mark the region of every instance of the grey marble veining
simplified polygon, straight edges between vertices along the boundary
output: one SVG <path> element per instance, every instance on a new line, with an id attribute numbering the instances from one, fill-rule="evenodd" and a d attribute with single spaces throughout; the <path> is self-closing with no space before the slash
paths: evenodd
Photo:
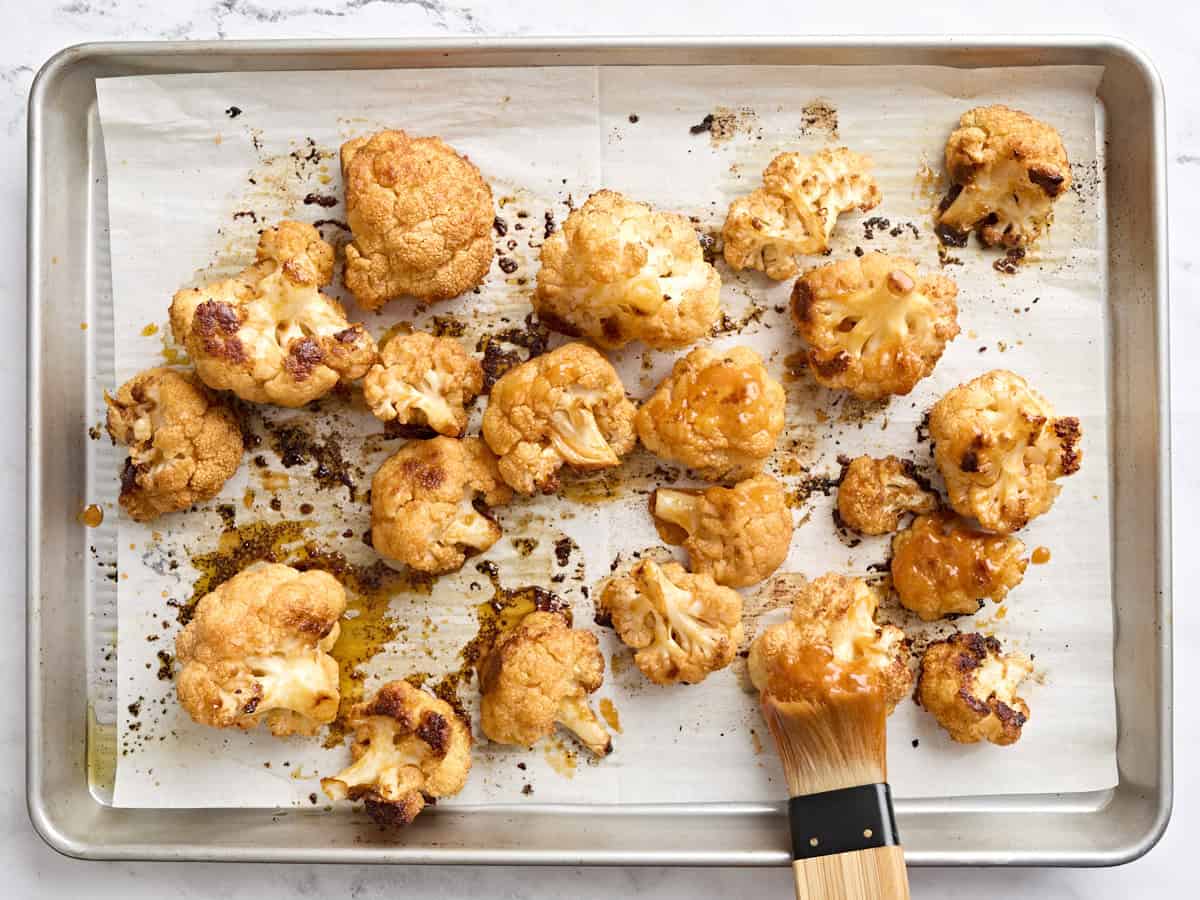
<path id="1" fill-rule="evenodd" d="M 64 46 L 85 41 L 297 37 L 375 37 L 409 35 L 593 34 L 1100 33 L 1121 35 L 1148 52 L 1166 79 L 1169 127 L 1174 439 L 1181 461 L 1175 468 L 1177 756 L 1175 820 L 1162 843 L 1144 861 L 1114 871 L 913 871 L 913 894 L 922 898 L 959 897 L 1116 898 L 1192 896 L 1197 883 L 1188 855 L 1200 830 L 1200 786 L 1187 751 L 1200 741 L 1200 705 L 1190 689 L 1200 678 L 1200 613 L 1190 594 L 1200 575 L 1200 558 L 1194 547 L 1200 526 L 1200 473 L 1186 464 L 1200 436 L 1200 358 L 1192 344 L 1200 335 L 1200 141 L 1200 55 L 1196 50 L 1200 10 L 1193 4 L 1064 1 L 1054 4 L 1017 0 L 1002 4 L 923 3 L 783 4 L 769 0 L 658 2 L 639 0 L 478 0 L 474 2 L 426 0 L 75 0 L 57 3 L 0 0 L 0 19 L 12 33 L 0 58 L 0 398 L 9 420 L 19 418 L 25 407 L 24 215 L 25 199 L 25 101 L 35 72 L 48 57 Z M 787 870 L 438 869 L 187 864 L 102 864 L 71 861 L 51 852 L 30 829 L 24 802 L 22 583 L 24 536 L 24 433 L 11 427 L 0 430 L 0 571 L 6 573 L 4 598 L 12 625 L 2 633 L 6 651 L 0 658 L 0 785 L 0 863 L 6 897 L 163 898 L 448 898 L 623 897 L 668 898 L 792 896 Z"/>

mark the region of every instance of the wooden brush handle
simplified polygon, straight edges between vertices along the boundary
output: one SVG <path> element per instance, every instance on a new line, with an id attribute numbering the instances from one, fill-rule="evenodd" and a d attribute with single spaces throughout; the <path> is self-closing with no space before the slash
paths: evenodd
<path id="1" fill-rule="evenodd" d="M 898 844 L 807 859 L 796 860 L 793 864 L 797 900 L 909 900 L 909 889 L 902 848 Z"/>

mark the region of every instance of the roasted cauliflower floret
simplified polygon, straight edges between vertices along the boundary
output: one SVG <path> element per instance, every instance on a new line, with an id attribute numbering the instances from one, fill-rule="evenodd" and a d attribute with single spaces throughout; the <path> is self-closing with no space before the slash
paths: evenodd
<path id="1" fill-rule="evenodd" d="M 679 214 L 659 212 L 607 189 L 592 195 L 582 207 L 571 212 L 560 230 L 544 241 L 533 306 L 542 322 L 560 332 L 586 338 L 605 348 L 617 348 L 637 339 L 658 350 L 687 346 L 708 333 L 719 313 L 720 276 L 705 260 L 698 236 L 689 221 Z"/>
<path id="2" fill-rule="evenodd" d="M 763 271 L 773 280 L 793 278 L 799 270 L 796 256 L 822 254 L 830 249 L 830 239 L 840 213 L 855 209 L 866 211 L 878 205 L 883 195 L 869 173 L 874 164 L 870 157 L 842 148 L 822 150 L 811 156 L 790 152 L 777 155 L 763 172 L 763 186 L 732 203 L 722 230 L 725 260 L 734 270 L 751 269 Z"/>
<path id="3" fill-rule="evenodd" d="M 506 483 L 523 494 L 555 492 L 558 486 L 557 472 L 564 464 L 576 470 L 596 470 L 620 465 L 620 458 L 632 450 L 636 442 L 633 424 L 635 411 L 614 368 L 599 352 L 581 343 L 569 343 L 511 369 L 493 385 L 482 423 L 482 436 L 500 459 L 499 470 Z"/>
<path id="4" fill-rule="evenodd" d="M 371 492 L 372 547 L 385 559 L 399 562 L 417 570 L 432 573 L 446 573 L 460 569 L 467 557 L 487 550 L 503 535 L 500 526 L 477 507 L 489 508 L 509 503 L 513 493 L 501 479 L 495 458 L 479 438 L 454 439 L 440 436 L 428 441 L 410 441 L 381 465 L 373 478 Z"/>
<path id="5" fill-rule="evenodd" d="M 409 825 L 430 800 L 456 794 L 465 786 L 471 765 L 472 734 L 447 703 L 401 680 L 385 683 L 371 700 L 352 706 L 347 724 L 354 729 L 351 747 L 352 764 L 335 776 L 321 779 L 322 790 L 333 800 L 363 800 L 368 815 L 381 825 Z"/>
<path id="6" fill-rule="evenodd" d="M 339 703 L 339 666 L 329 652 L 339 636 L 339 620 L 346 607 L 345 592 L 336 579 L 324 571 L 301 572 L 282 564 L 263 564 L 239 573 L 199 600 L 192 618 L 176 639 L 176 656 L 181 668 L 176 680 L 179 702 L 196 722 L 214 727 L 252 729 L 263 719 L 273 735 L 312 734 L 335 718 Z"/>
<path id="7" fill-rule="evenodd" d="M 787 557 L 793 530 L 793 520 L 782 485 L 770 475 L 760 474 L 728 488 L 715 485 L 704 490 L 658 489 L 652 496 L 650 508 L 660 535 L 669 543 L 682 545 L 689 555 L 689 565 L 694 572 L 711 576 L 716 583 L 732 587 L 745 587 L 763 580 L 775 571 Z"/>
<path id="8" fill-rule="evenodd" d="M 488 738 L 497 743 L 530 746 L 562 725 L 597 757 L 603 757 L 611 751 L 611 737 L 588 704 L 588 695 L 598 690 L 603 681 L 604 660 L 594 633 L 572 629 L 567 615 L 556 611 L 536 611 L 526 616 L 514 629 L 501 637 L 483 659 L 479 673 L 482 729 Z"/>
<path id="9" fill-rule="evenodd" d="M 608 616 L 623 642 L 636 650 L 634 661 L 645 676 L 655 684 L 700 683 L 711 673 L 728 666 L 735 656 L 743 635 L 741 596 L 734 590 L 719 585 L 707 574 L 690 574 L 678 563 L 659 564 L 650 560 L 642 560 L 627 575 L 610 579 L 601 593 L 599 607 Z"/>
<path id="10" fill-rule="evenodd" d="M 1082 460 L 1080 423 L 1076 417 L 1055 417 L 1051 404 L 1017 375 L 1007 370 L 994 370 L 951 390 L 933 407 L 929 419 L 929 433 L 935 444 L 935 459 L 947 486 L 951 506 L 961 515 L 974 517 L 988 530 L 1009 534 L 1025 526 L 1029 521 L 1049 510 L 1061 489 L 1055 480 L 1077 472 Z"/>
<path id="11" fill-rule="evenodd" d="M 785 393 L 783 387 L 768 374 L 760 356 L 748 347 L 736 347 L 722 351 L 700 346 L 675 363 L 672 371 L 637 411 L 636 432 L 645 446 L 659 457 L 679 461 L 708 481 L 737 480 L 755 475 L 774 448 L 785 424 Z"/>
<path id="12" fill-rule="evenodd" d="M 783 698 L 791 693 L 790 684 L 796 663 L 811 647 L 830 654 L 835 666 L 864 670 L 877 677 L 890 713 L 911 688 L 913 677 L 908 667 L 909 651 L 903 630 L 891 625 L 877 625 L 873 618 L 879 602 L 879 595 L 862 579 L 831 573 L 796 587 L 790 621 L 767 627 L 751 644 L 748 661 L 751 680 L 759 691 Z"/>
<path id="13" fill-rule="evenodd" d="M 363 382 L 364 398 L 372 413 L 380 420 L 408 426 L 427 427 L 440 434 L 458 438 L 465 430 L 468 418 L 467 407 L 482 390 L 483 372 L 480 363 L 452 338 L 438 337 L 422 332 L 395 336 L 381 348 L 380 363 L 371 367 Z"/>
<path id="14" fill-rule="evenodd" d="M 401 130 L 388 130 L 346 142 L 341 149 L 347 220 L 354 238 L 345 248 L 345 283 L 360 306 L 374 311 L 393 299 L 408 295 L 426 303 L 451 298 L 471 290 L 485 278 L 494 255 L 491 231 L 495 215 L 490 187 L 473 163 L 436 137 L 411 138 Z"/>
<path id="15" fill-rule="evenodd" d="M 1014 536 L 990 534 L 971 528 L 965 521 L 949 512 L 918 516 L 910 527 L 893 537 L 891 569 L 893 584 L 902 604 L 928 622 L 952 614 L 971 614 L 978 611 L 985 597 L 1000 603 L 1022 580 L 1027 565 L 1024 543 Z"/>
<path id="16" fill-rule="evenodd" d="M 974 743 L 984 739 L 998 745 L 1009 745 L 1017 741 L 1030 714 L 1026 701 L 1016 695 L 1017 687 L 1032 673 L 1033 665 L 1029 657 L 1018 653 L 1003 654 L 1000 643 L 993 637 L 960 633 L 930 645 L 923 658 L 915 697 L 918 703 L 931 713 L 955 742 Z"/>
<path id="17" fill-rule="evenodd" d="M 919 483 L 912 463 L 892 456 L 880 459 L 867 456 L 860 456 L 851 461 L 844 471 L 837 493 L 838 516 L 845 526 L 863 535 L 879 535 L 896 531 L 902 516 L 908 513 L 927 514 L 938 509 L 938 497 Z"/>
<path id="18" fill-rule="evenodd" d="M 236 418 L 224 402 L 207 390 L 194 375 L 167 368 L 155 368 L 143 371 L 120 387 L 115 397 L 105 393 L 108 432 L 113 441 L 130 448 L 121 474 L 120 505 L 135 521 L 147 521 L 213 498 L 238 468 L 243 454 L 243 438 Z"/>
<path id="19" fill-rule="evenodd" d="M 360 379 L 377 359 L 376 344 L 361 324 L 350 324 L 341 305 L 318 290 L 332 279 L 334 252 L 312 225 L 287 221 L 260 234 L 256 262 L 235 277 L 177 292 L 169 310 L 175 342 L 185 346 L 202 381 L 214 390 L 228 390 L 250 402 L 297 408 L 325 395 L 339 383 Z"/>
<path id="20" fill-rule="evenodd" d="M 806 271 L 795 283 L 792 293 L 792 315 L 798 331 L 808 345 L 806 359 L 814 378 L 825 387 L 850 391 L 859 398 L 870 400 L 909 393 L 920 379 L 930 375 L 948 343 L 958 334 L 955 282 L 943 275 L 920 275 L 913 260 L 881 253 L 870 253 L 860 258 L 852 257 Z"/>
<path id="21" fill-rule="evenodd" d="M 1000 105 L 973 108 L 962 115 L 957 129 L 951 134 L 946 146 L 946 166 L 953 186 L 938 212 L 938 233 L 959 244 L 969 231 L 976 230 L 982 243 L 988 246 L 1025 247 L 1037 239 L 1051 222 L 1053 203 L 1069 189 L 1071 182 L 1070 165 L 1059 133 L 1051 126 L 1023 112 Z"/>

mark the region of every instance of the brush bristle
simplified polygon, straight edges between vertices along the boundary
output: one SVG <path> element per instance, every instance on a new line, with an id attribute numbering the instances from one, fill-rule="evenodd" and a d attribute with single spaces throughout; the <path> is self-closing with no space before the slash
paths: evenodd
<path id="1" fill-rule="evenodd" d="M 815 700 L 780 701 L 764 693 L 762 699 L 763 714 L 774 737 L 789 787 L 789 796 L 795 797 L 886 781 L 886 708 L 879 690 L 828 696 Z"/>

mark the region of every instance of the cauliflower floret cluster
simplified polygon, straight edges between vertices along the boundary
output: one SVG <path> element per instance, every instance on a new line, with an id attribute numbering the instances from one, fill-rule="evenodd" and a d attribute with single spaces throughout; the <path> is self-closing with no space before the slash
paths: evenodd
<path id="1" fill-rule="evenodd" d="M 578 470 L 594 470 L 618 466 L 621 458 L 632 450 L 636 442 L 633 424 L 635 411 L 614 368 L 599 352 L 581 343 L 569 343 L 515 367 L 498 380 L 492 389 L 482 423 L 483 437 L 500 459 L 499 470 L 506 483 L 523 494 L 552 493 L 558 488 L 557 472 L 564 464 Z"/>
<path id="2" fill-rule="evenodd" d="M 745 587 L 764 580 L 780 566 L 787 556 L 793 531 L 793 520 L 782 485 L 770 475 L 760 474 L 731 487 L 713 486 L 702 491 L 681 489 L 658 489 L 651 498 L 651 511 L 661 536 L 670 544 L 682 544 L 689 556 L 689 565 L 693 571 L 711 576 L 716 583 L 732 587 Z"/>
<path id="3" fill-rule="evenodd" d="M 1011 745 L 1019 739 L 1030 712 L 1026 702 L 1015 694 L 1020 683 L 1032 673 L 1033 665 L 1029 657 L 1018 653 L 1003 654 L 1000 643 L 993 637 L 961 633 L 929 646 L 923 658 L 916 693 L 916 701 L 932 714 L 955 742 L 970 743 L 986 740 L 998 745 Z"/>
<path id="4" fill-rule="evenodd" d="M 483 384 L 483 371 L 479 361 L 469 354 L 457 340 L 421 332 L 392 337 L 381 349 L 380 363 L 371 367 L 363 382 L 364 398 L 372 413 L 381 421 L 430 429 L 442 435 L 458 437 L 465 431 L 468 419 L 467 407 L 481 391 Z"/>
<path id="5" fill-rule="evenodd" d="M 763 172 L 763 186 L 732 203 L 722 230 L 725 260 L 734 270 L 753 269 L 762 271 L 775 281 L 795 277 L 799 270 L 797 255 L 824 254 L 830 247 L 830 239 L 840 213 L 855 209 L 866 211 L 878 205 L 883 195 L 869 173 L 874 164 L 870 157 L 841 148 L 823 150 L 811 156 L 790 152 L 777 155 Z"/>
<path id="6" fill-rule="evenodd" d="M 950 505 L 961 515 L 974 517 L 987 529 L 1007 534 L 1020 529 L 1035 517 L 1049 510 L 1061 489 L 1055 480 L 1077 472 L 1082 460 L 1080 423 L 1076 417 L 1056 417 L 1050 403 L 1016 374 L 1005 370 L 994 370 L 951 390 L 933 407 L 929 419 L 929 433 L 935 444 L 935 459 L 948 488 Z"/>
<path id="7" fill-rule="evenodd" d="M 893 456 L 879 459 L 868 456 L 860 456 L 851 461 L 843 473 L 837 493 L 838 517 L 845 526 L 863 535 L 879 535 L 896 531 L 902 516 L 908 513 L 924 514 L 934 512 L 938 506 L 938 496 L 918 483 L 912 463 Z"/>
<path id="8" fill-rule="evenodd" d="M 1026 546 L 1014 536 L 990 534 L 973 529 L 962 519 L 947 513 L 919 516 L 909 528 L 893 537 L 891 569 L 893 585 L 903 606 L 915 612 L 924 620 L 929 621 L 953 614 L 970 614 L 977 611 L 984 597 L 999 603 L 1022 581 L 1027 564 L 1023 556 Z"/>
<path id="9" fill-rule="evenodd" d="M 495 252 L 491 236 L 494 214 L 491 190 L 475 165 L 436 137 L 411 138 L 401 130 L 389 130 L 346 142 L 340 150 L 346 198 L 346 215 L 354 239 L 346 247 L 345 283 L 360 306 L 372 311 L 401 296 L 411 296 L 427 303 L 455 297 L 479 285 L 490 267 Z"/>
<path id="10" fill-rule="evenodd" d="M 486 737 L 497 743 L 530 746 L 562 725 L 597 757 L 604 757 L 611 751 L 611 737 L 588 704 L 588 695 L 598 690 L 603 681 L 604 659 L 594 633 L 571 629 L 569 616 L 560 611 L 536 611 L 526 616 L 513 630 L 500 637 L 480 665 L 481 725 Z"/>
<path id="11" fill-rule="evenodd" d="M 728 666 L 735 656 L 743 635 L 741 596 L 734 590 L 717 584 L 707 574 L 690 574 L 678 563 L 659 564 L 650 560 L 642 560 L 627 575 L 609 580 L 601 594 L 599 607 L 608 616 L 622 641 L 636 650 L 634 662 L 647 678 L 656 684 L 699 683 L 711 673 Z"/>
<path id="12" fill-rule="evenodd" d="M 881 253 L 871 253 L 811 269 L 797 280 L 792 291 L 792 315 L 798 331 L 808 345 L 806 359 L 815 379 L 827 388 L 848 390 L 865 401 L 909 393 L 918 381 L 931 373 L 948 343 L 958 335 L 956 284 L 944 275 L 920 275 L 913 260 Z"/>
<path id="13" fill-rule="evenodd" d="M 360 379 L 377 359 L 376 344 L 361 324 L 350 324 L 341 305 L 318 290 L 332 280 L 334 252 L 312 225 L 284 220 L 277 229 L 268 229 L 260 235 L 256 262 L 235 277 L 177 292 L 169 310 L 175 342 L 185 346 L 202 381 L 215 390 L 229 390 L 246 401 L 296 408 L 324 396 L 339 383 Z"/>
<path id="14" fill-rule="evenodd" d="M 335 718 L 339 703 L 339 666 L 329 652 L 340 634 L 339 620 L 346 607 L 345 591 L 334 577 L 322 571 L 301 572 L 282 564 L 265 564 L 241 572 L 199 600 L 193 617 L 176 639 L 176 657 L 182 667 L 176 679 L 179 702 L 196 722 L 220 728 L 252 729 L 264 719 L 273 735 L 312 734 Z"/>
<path id="15" fill-rule="evenodd" d="M 679 214 L 654 211 L 650 206 L 629 200 L 617 192 L 605 190 L 593 194 L 582 207 L 571 212 L 560 230 L 544 241 L 533 306 L 542 322 L 560 332 L 589 339 L 605 348 L 617 348 L 637 339 L 658 350 L 684 347 L 708 333 L 719 313 L 720 276 L 705 260 L 698 236 L 689 221 Z"/>
<path id="16" fill-rule="evenodd" d="M 135 521 L 150 521 L 163 514 L 187 508 L 216 496 L 226 481 L 236 472 L 243 454 L 243 438 L 237 421 L 230 409 L 192 375 L 167 368 L 146 369 L 120 387 L 115 397 L 105 394 L 108 432 L 113 441 L 130 448 L 121 474 L 120 505 Z"/>
<path id="17" fill-rule="evenodd" d="M 946 166 L 953 185 L 938 214 L 939 232 L 953 243 L 961 243 L 972 229 L 976 230 L 983 245 L 1023 248 L 1037 239 L 1051 222 L 1054 201 L 1068 190 L 1072 181 L 1069 162 L 1059 133 L 1053 127 L 1025 113 L 1000 105 L 974 108 L 964 113 L 946 145 Z"/>
<path id="18" fill-rule="evenodd" d="M 471 765 L 471 733 L 447 703 L 401 680 L 385 683 L 371 700 L 352 706 L 347 724 L 354 729 L 351 747 L 352 765 L 335 775 L 321 780 L 321 787 L 332 800 L 362 800 L 368 815 L 380 825 L 409 825 L 430 800 L 456 794 L 465 786 Z"/>
<path id="19" fill-rule="evenodd" d="M 488 550 L 503 534 L 499 525 L 476 506 L 486 509 L 508 503 L 513 493 L 500 477 L 496 459 L 479 438 L 454 439 L 440 436 L 427 441 L 410 441 L 383 463 L 373 478 L 371 493 L 372 546 L 382 557 L 428 573 L 445 573 L 459 570 L 468 556 Z"/>
<path id="20" fill-rule="evenodd" d="M 749 672 L 754 685 L 762 692 L 785 699 L 789 696 L 797 661 L 805 658 L 813 648 L 830 656 L 834 666 L 864 670 L 877 678 L 890 713 L 912 687 L 913 677 L 908 667 L 909 649 L 903 630 L 891 625 L 877 625 L 873 618 L 879 602 L 879 595 L 862 579 L 831 573 L 796 586 L 790 621 L 766 628 L 752 643 L 749 655 Z"/>
<path id="21" fill-rule="evenodd" d="M 708 481 L 740 480 L 756 474 L 775 446 L 785 424 L 785 393 L 783 387 L 768 374 L 760 356 L 748 347 L 736 347 L 722 351 L 700 346 L 675 363 L 672 371 L 637 412 L 636 429 L 643 444 L 657 456 L 682 463 Z"/>

